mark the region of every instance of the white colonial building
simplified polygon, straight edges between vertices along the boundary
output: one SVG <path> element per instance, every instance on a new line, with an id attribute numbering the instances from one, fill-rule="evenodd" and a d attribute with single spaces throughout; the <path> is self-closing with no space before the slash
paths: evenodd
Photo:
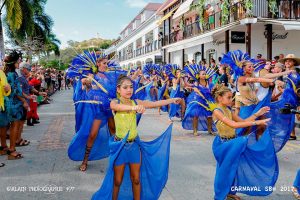
<path id="1" fill-rule="evenodd" d="M 120 34 L 120 38 L 117 43 L 108 48 L 105 53 L 110 55 L 114 52 L 117 59 L 122 67 L 142 66 L 147 63 L 157 63 L 162 62 L 162 54 L 161 50 L 162 44 L 162 31 L 159 26 L 157 22 L 161 16 L 157 14 L 158 9 L 162 6 L 162 4 L 156 3 L 150 3 L 143 8 L 140 12 L 124 29 Z M 161 37 L 158 35 L 161 34 Z"/>
<path id="2" fill-rule="evenodd" d="M 146 63 L 161 63 L 163 62 L 177 64 L 182 67 L 186 61 L 194 61 L 197 63 L 204 58 L 208 63 L 212 57 L 216 60 L 228 51 L 240 49 L 254 57 L 258 54 L 262 54 L 264 58 L 271 59 L 276 55 L 293 53 L 300 58 L 299 40 L 300 30 L 300 4 L 294 4 L 294 1 L 277 0 L 277 12 L 270 12 L 268 1 L 257 0 L 253 0 L 253 5 L 251 17 L 242 0 L 227 1 L 231 3 L 226 7 L 228 15 L 224 18 L 224 7 L 221 0 L 207 0 L 203 14 L 199 15 L 199 9 L 194 10 L 190 10 L 190 6 L 200 2 L 197 0 L 166 0 L 163 4 L 149 3 L 127 26 L 121 33 L 120 38 L 114 45 L 107 50 L 108 54 L 114 54 L 119 61 L 121 66 L 140 66 Z M 298 12 L 295 6 L 298 6 Z"/>

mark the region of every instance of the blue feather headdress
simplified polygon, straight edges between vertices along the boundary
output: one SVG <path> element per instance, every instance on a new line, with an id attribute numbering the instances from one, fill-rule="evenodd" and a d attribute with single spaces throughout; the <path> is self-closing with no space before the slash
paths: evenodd
<path id="1" fill-rule="evenodd" d="M 208 79 L 214 75 L 218 69 L 218 67 L 217 66 L 213 67 L 207 67 L 200 65 L 196 64 L 192 64 L 188 66 L 185 66 L 184 69 L 185 73 L 189 75 L 191 77 L 196 81 L 198 81 L 199 77 L 200 70 L 201 71 L 205 71 L 207 75 L 206 79 L 207 78 Z"/>
<path id="2" fill-rule="evenodd" d="M 243 52 L 240 50 L 234 50 L 236 51 L 231 51 L 224 55 L 221 61 L 221 64 L 224 64 L 230 66 L 233 71 L 236 77 L 244 75 L 243 64 L 245 61 L 249 61 L 255 64 L 256 62 L 255 60 L 251 58 L 248 54 Z"/>
<path id="3" fill-rule="evenodd" d="M 178 65 L 175 64 L 171 65 L 173 64 L 166 64 L 164 67 L 164 69 L 170 80 L 171 80 L 176 77 L 176 71 L 179 70 L 182 72 Z"/>
<path id="4" fill-rule="evenodd" d="M 149 76 L 153 75 L 153 71 L 154 73 L 154 75 L 160 75 L 161 71 L 161 67 L 159 65 L 155 64 L 146 64 L 143 68 L 143 70 L 142 71 L 145 77 L 151 77 Z"/>
<path id="5" fill-rule="evenodd" d="M 77 54 L 73 59 L 71 63 L 71 65 L 67 71 L 67 75 L 70 77 L 86 75 L 92 73 L 96 74 L 98 70 L 97 63 L 97 59 L 102 58 L 106 58 L 108 57 L 104 54 L 101 54 L 97 53 L 94 51 L 86 51 L 88 50 L 84 51 L 80 54 Z"/>

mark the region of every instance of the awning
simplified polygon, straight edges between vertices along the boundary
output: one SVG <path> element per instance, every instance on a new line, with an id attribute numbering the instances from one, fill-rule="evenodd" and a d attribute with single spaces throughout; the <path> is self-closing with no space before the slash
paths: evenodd
<path id="1" fill-rule="evenodd" d="M 157 21 L 157 25 L 161 25 L 163 22 L 164 21 L 170 17 L 174 12 L 176 10 L 173 10 L 171 11 L 164 16 L 160 19 Z"/>
<path id="2" fill-rule="evenodd" d="M 274 20 L 262 19 L 259 21 L 265 22 L 276 25 L 281 25 L 283 26 L 285 30 L 289 31 L 290 30 L 300 30 L 300 21 L 296 21 L 284 20 Z"/>
<path id="3" fill-rule="evenodd" d="M 190 10 L 190 6 L 193 2 L 195 0 L 187 0 L 183 3 L 182 3 L 175 13 L 173 17 L 173 19 L 177 18 L 184 14 Z"/>

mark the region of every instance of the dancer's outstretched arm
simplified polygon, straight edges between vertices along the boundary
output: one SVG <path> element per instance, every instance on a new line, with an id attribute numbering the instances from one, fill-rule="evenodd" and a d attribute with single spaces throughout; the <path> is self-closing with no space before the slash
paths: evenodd
<path id="1" fill-rule="evenodd" d="M 137 100 L 138 105 L 142 105 L 143 106 L 146 108 L 154 108 L 163 106 L 168 105 L 173 103 L 178 104 L 179 104 L 182 99 L 180 98 L 172 98 L 170 99 L 157 101 L 153 102 L 149 101 L 145 101 Z"/>
<path id="2" fill-rule="evenodd" d="M 243 128 L 252 126 L 257 125 L 267 125 L 267 122 L 270 121 L 270 118 L 262 120 L 250 121 L 245 121 L 237 122 L 230 119 L 224 115 L 221 111 L 216 109 L 216 110 L 213 111 L 213 116 L 220 121 L 221 121 L 225 124 L 233 128 Z"/>

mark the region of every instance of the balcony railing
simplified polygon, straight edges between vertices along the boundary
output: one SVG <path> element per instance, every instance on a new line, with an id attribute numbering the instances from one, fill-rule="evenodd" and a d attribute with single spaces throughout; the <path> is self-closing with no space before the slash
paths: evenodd
<path id="1" fill-rule="evenodd" d="M 253 10 L 254 16 L 265 18 L 285 19 L 300 19 L 300 1 L 290 0 L 278 0 L 276 5 L 277 7 L 277 11 L 274 15 L 270 13 L 269 14 L 268 1 L 254 0 L 254 5 L 255 5 Z"/>
<path id="2" fill-rule="evenodd" d="M 119 60 L 122 61 L 128 60 L 139 56 L 147 54 L 160 49 L 162 46 L 162 40 L 156 40 L 154 41 L 149 43 L 144 46 L 140 47 L 135 50 L 129 52 L 134 52 L 132 53 L 127 53 L 127 55 L 120 56 Z"/>

